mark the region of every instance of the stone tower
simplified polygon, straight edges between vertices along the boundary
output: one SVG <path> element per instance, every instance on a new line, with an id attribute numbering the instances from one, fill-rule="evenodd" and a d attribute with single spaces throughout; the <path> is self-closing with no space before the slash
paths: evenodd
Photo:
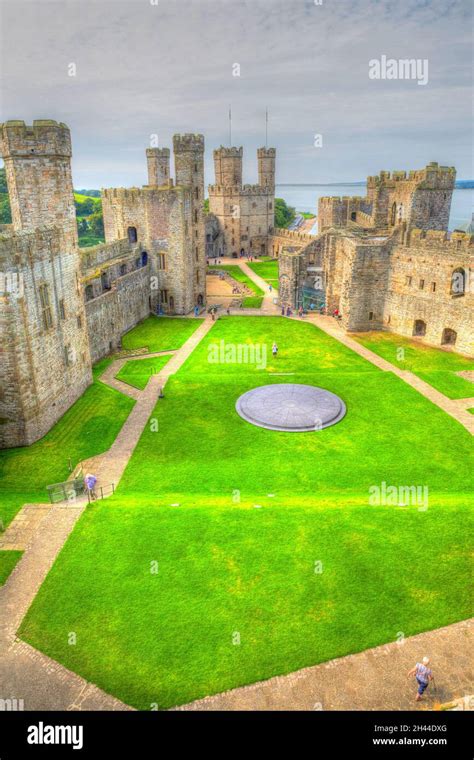
<path id="1" fill-rule="evenodd" d="M 269 188 L 272 194 L 274 194 L 275 188 L 275 166 L 276 152 L 274 148 L 270 148 L 262 147 L 257 150 L 258 166 L 258 183 L 260 186 Z"/>
<path id="2" fill-rule="evenodd" d="M 0 383 L 0 447 L 27 445 L 42 437 L 84 391 L 92 380 L 88 332 L 80 278 L 80 255 L 78 247 L 70 162 L 71 148 L 69 128 L 53 121 L 36 121 L 30 127 L 20 120 L 0 125 L 0 143 L 5 163 L 9 195 L 11 200 L 13 225 L 0 236 L 0 269 L 17 286 L 0 293 L 1 354 Z"/>
<path id="3" fill-rule="evenodd" d="M 191 217 L 192 257 L 194 272 L 194 295 L 195 303 L 201 305 L 205 303 L 206 282 L 205 284 L 206 268 L 205 241 L 204 208 L 204 136 L 199 134 L 188 134 L 180 135 L 173 135 L 173 145 L 175 168 L 175 177 L 176 185 L 191 189 Z"/>
<path id="4" fill-rule="evenodd" d="M 41 226 L 59 225 L 63 231 L 65 238 L 72 246 L 76 246 L 78 241 L 71 169 L 71 141 L 69 128 L 65 124 L 50 120 L 35 120 L 32 126 L 28 126 L 22 121 L 8 121 L 2 125 L 0 140 L 0 150 L 4 160 L 11 206 L 13 227 L 16 232 L 33 230 Z"/>
<path id="5" fill-rule="evenodd" d="M 148 185 L 154 186 L 152 185 L 160 186 L 168 184 L 170 177 L 170 152 L 169 148 L 150 148 L 146 150 L 148 173 Z"/>
<path id="6" fill-rule="evenodd" d="M 214 150 L 215 183 L 217 186 L 230 187 L 242 187 L 242 166 L 243 148 L 231 147 L 227 148 L 222 146 L 218 149 Z"/>

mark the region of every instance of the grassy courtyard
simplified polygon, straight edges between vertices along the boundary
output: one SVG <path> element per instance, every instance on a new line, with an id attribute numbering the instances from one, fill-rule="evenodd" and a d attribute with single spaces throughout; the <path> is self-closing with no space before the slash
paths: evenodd
<path id="1" fill-rule="evenodd" d="M 242 299 L 242 308 L 260 308 L 263 300 L 264 291 L 247 276 L 238 265 L 211 265 L 208 269 L 226 271 L 234 280 L 244 285 L 251 290 L 252 290 L 255 295 L 251 296 L 247 296 Z"/>
<path id="2" fill-rule="evenodd" d="M 353 335 L 361 344 L 401 369 L 410 371 L 448 397 L 454 399 L 470 397 L 474 395 L 474 384 L 455 373 L 468 370 L 474 371 L 474 360 L 462 356 L 453 352 L 425 345 L 417 341 L 390 333 L 377 331 L 377 332 Z"/>
<path id="3" fill-rule="evenodd" d="M 114 497 L 86 510 L 56 561 L 22 625 L 21 637 L 130 705 L 143 709 L 164 708 L 364 649 L 468 617 L 472 611 L 469 593 L 472 468 L 471 436 L 459 424 L 394 375 L 383 372 L 311 325 L 277 317 L 222 317 L 168 385 L 152 416 L 160 424 L 146 427 Z M 282 382 L 310 383 L 332 390 L 344 399 L 348 414 L 337 426 L 304 435 L 269 431 L 249 425 L 235 413 L 236 398 L 254 386 Z M 429 505 L 370 505 L 369 490 L 383 482 L 394 485 L 428 486 Z M 239 344 L 260 346 L 260 366 L 250 363 L 209 362 L 212 347 Z M 278 358 L 270 356 L 273 340 L 280 346 Z M 68 645 L 68 632 L 76 631 L 77 645 Z"/>
<path id="4" fill-rule="evenodd" d="M 193 333 L 203 320 L 199 318 L 161 317 L 152 315 L 123 336 L 122 341 L 122 348 L 129 350 L 147 348 L 150 353 L 180 348 Z"/>
<path id="5" fill-rule="evenodd" d="M 158 373 L 164 367 L 171 357 L 171 355 L 166 355 L 143 359 L 130 360 L 126 362 L 117 374 L 116 378 L 140 390 L 145 388 L 151 376 Z"/>
<path id="6" fill-rule="evenodd" d="M 248 265 L 255 273 L 261 277 L 270 285 L 271 285 L 277 290 L 279 285 L 279 271 L 278 260 L 274 259 L 267 259 L 263 261 L 253 262 L 249 262 Z"/>

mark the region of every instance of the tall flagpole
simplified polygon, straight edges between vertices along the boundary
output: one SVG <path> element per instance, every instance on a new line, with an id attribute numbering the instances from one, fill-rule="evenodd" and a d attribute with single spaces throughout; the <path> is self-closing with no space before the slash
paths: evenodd
<path id="1" fill-rule="evenodd" d="M 232 147 L 232 122 L 231 107 L 229 104 L 229 147 Z"/>
<path id="2" fill-rule="evenodd" d="M 268 107 L 266 108 L 265 119 L 265 148 L 269 147 L 268 146 Z"/>

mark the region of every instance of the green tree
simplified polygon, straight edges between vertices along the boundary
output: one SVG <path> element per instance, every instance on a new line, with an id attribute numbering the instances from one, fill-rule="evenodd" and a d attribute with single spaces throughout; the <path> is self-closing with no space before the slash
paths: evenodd
<path id="1" fill-rule="evenodd" d="M 275 198 L 275 224 L 277 227 L 284 228 L 288 226 L 295 218 L 296 213 L 294 208 L 287 205 L 284 199 L 279 198 Z"/>
<path id="2" fill-rule="evenodd" d="M 8 194 L 4 193 L 0 193 L 0 224 L 11 224 L 12 220 L 11 211 Z"/>
<path id="3" fill-rule="evenodd" d="M 90 229 L 92 234 L 98 237 L 104 237 L 104 228 L 102 210 L 94 212 L 89 218 L 88 221 Z"/>

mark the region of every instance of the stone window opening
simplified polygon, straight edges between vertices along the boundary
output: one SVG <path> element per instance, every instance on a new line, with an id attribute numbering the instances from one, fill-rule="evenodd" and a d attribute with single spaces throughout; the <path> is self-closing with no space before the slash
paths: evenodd
<path id="1" fill-rule="evenodd" d="M 457 335 L 456 331 L 450 328 L 446 328 L 443 330 L 441 344 L 444 345 L 455 345 L 457 339 Z"/>
<path id="2" fill-rule="evenodd" d="M 405 283 L 407 286 L 411 286 L 412 282 L 412 277 L 410 275 L 406 275 L 405 282 Z"/>
<path id="3" fill-rule="evenodd" d="M 351 219 L 352 221 L 356 221 L 357 217 L 357 213 L 355 212 L 351 212 Z"/>
<path id="4" fill-rule="evenodd" d="M 391 212 L 391 224 L 393 227 L 396 223 L 397 207 L 397 205 L 395 201 L 392 205 Z"/>
<path id="5" fill-rule="evenodd" d="M 195 198 L 198 199 L 199 199 L 199 189 L 197 186 L 195 189 Z"/>
<path id="6" fill-rule="evenodd" d="M 70 344 L 67 344 L 64 348 L 65 359 L 65 363 L 66 367 L 70 366 L 72 362 L 72 357 L 71 348 Z"/>
<path id="7" fill-rule="evenodd" d="M 451 279 L 451 296 L 457 297 L 464 296 L 466 292 L 466 271 L 462 268 L 457 268 L 452 272 Z"/>
<path id="8" fill-rule="evenodd" d="M 148 262 L 148 253 L 145 251 L 143 251 L 141 255 L 141 266 L 142 268 L 147 266 Z"/>
<path id="9" fill-rule="evenodd" d="M 157 257 L 158 269 L 161 270 L 165 270 L 166 268 L 166 263 L 165 254 L 161 253 L 159 253 Z"/>
<path id="10" fill-rule="evenodd" d="M 436 282 L 432 282 L 431 288 L 432 292 L 435 292 L 436 290 Z"/>
<path id="11" fill-rule="evenodd" d="M 64 299 L 60 299 L 59 304 L 59 311 L 61 320 L 65 320 L 66 318 L 65 307 L 64 303 Z"/>
<path id="12" fill-rule="evenodd" d="M 125 264 L 121 264 L 120 267 L 120 276 L 124 276 L 127 272 L 127 265 Z"/>
<path id="13" fill-rule="evenodd" d="M 77 325 L 78 329 L 82 329 L 82 318 L 79 314 L 77 317 Z"/>
<path id="14" fill-rule="evenodd" d="M 133 226 L 129 226 L 127 230 L 128 241 L 131 243 L 136 243 L 138 239 L 137 232 L 137 228 Z"/>
<path id="15" fill-rule="evenodd" d="M 419 289 L 422 290 L 424 289 L 425 282 L 424 279 L 420 279 L 419 284 Z"/>
<path id="16" fill-rule="evenodd" d="M 39 287 L 39 292 L 42 314 L 42 318 L 44 329 L 49 330 L 53 325 L 52 315 L 49 296 L 49 289 L 47 284 L 44 284 Z"/>
<path id="17" fill-rule="evenodd" d="M 198 221 L 198 212 L 196 209 L 194 212 L 194 222 L 197 223 Z"/>
<path id="18" fill-rule="evenodd" d="M 195 256 L 197 262 L 199 259 L 199 249 L 197 245 L 195 248 Z"/>
<path id="19" fill-rule="evenodd" d="M 102 290 L 105 291 L 109 291 L 111 288 L 108 273 L 102 271 L 101 276 L 101 282 Z"/>
<path id="20" fill-rule="evenodd" d="M 174 298 L 175 297 L 171 296 L 169 298 L 169 305 L 170 311 L 174 311 Z"/>
<path id="21" fill-rule="evenodd" d="M 160 301 L 165 304 L 169 303 L 168 302 L 168 291 L 166 290 L 160 290 Z"/>
<path id="22" fill-rule="evenodd" d="M 94 297 L 93 288 L 94 287 L 90 284 L 86 286 L 85 291 L 85 298 L 86 302 L 91 301 Z"/>
<path id="23" fill-rule="evenodd" d="M 422 337 L 426 335 L 426 324 L 424 320 L 418 319 L 419 320 L 415 320 L 414 324 L 413 335 L 415 336 Z"/>
<path id="24" fill-rule="evenodd" d="M 374 315 L 373 311 L 370 311 L 369 314 L 369 321 L 372 321 L 374 316 Z"/>

